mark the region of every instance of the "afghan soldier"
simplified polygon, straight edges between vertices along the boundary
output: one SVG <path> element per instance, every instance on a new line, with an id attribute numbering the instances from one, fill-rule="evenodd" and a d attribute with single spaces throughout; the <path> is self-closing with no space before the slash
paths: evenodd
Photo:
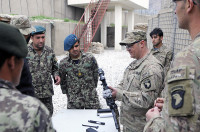
<path id="1" fill-rule="evenodd" d="M 68 56 L 61 60 L 59 66 L 59 73 L 61 77 L 61 87 L 63 94 L 67 94 L 68 103 L 67 104 L 67 108 L 70 109 L 96 109 L 100 107 L 96 89 L 98 81 L 98 67 L 97 62 L 93 55 L 88 53 L 84 53 L 80 51 L 80 46 L 78 38 L 73 34 L 71 34 L 65 38 L 64 43 L 64 50 L 69 52 Z"/>
<path id="2" fill-rule="evenodd" d="M 40 101 L 44 103 L 49 110 L 52 116 L 53 112 L 53 108 L 52 97 L 54 93 L 52 83 L 52 75 L 55 80 L 55 84 L 58 85 L 59 85 L 60 81 L 60 79 L 58 71 L 58 65 L 56 57 L 53 51 L 50 47 L 46 46 L 45 45 L 45 33 L 46 29 L 44 27 L 40 26 L 35 26 L 36 31 L 32 32 L 31 35 L 32 43 L 28 45 L 28 54 L 26 58 L 27 58 L 30 69 L 30 70 L 32 77 L 32 82 L 34 87 L 35 95 Z"/>
<path id="3" fill-rule="evenodd" d="M 24 58 L 27 54 L 27 46 L 26 42 L 24 38 L 18 29 L 13 27 L 8 24 L 0 23 L 0 61 L 0 112 L 1 110 L 0 117 L 1 117 L 0 122 L 0 132 L 17 132 L 21 131 L 32 132 L 54 132 L 55 130 L 53 129 L 49 114 L 49 112 L 45 106 L 41 102 L 35 98 L 22 94 L 15 88 L 19 83 L 22 69 L 24 62 Z"/>
<path id="4" fill-rule="evenodd" d="M 131 58 L 136 58 L 126 69 L 122 80 L 119 85 L 115 88 L 109 87 L 108 91 L 103 91 L 104 96 L 111 96 L 107 93 L 112 90 L 112 97 L 122 102 L 121 106 L 120 121 L 123 126 L 123 132 L 142 132 L 144 128 L 146 121 L 145 114 L 149 108 L 152 108 L 154 101 L 158 96 L 162 90 L 161 87 L 163 83 L 164 78 L 163 77 L 164 73 L 162 64 L 151 54 L 149 52 L 146 41 L 146 32 L 139 30 L 135 30 L 126 34 L 126 38 L 119 44 L 125 45 L 127 50 L 130 54 Z"/>
<path id="5" fill-rule="evenodd" d="M 188 30 L 192 39 L 192 44 L 187 47 L 176 55 L 167 76 L 166 86 L 164 90 L 165 95 L 165 99 L 157 99 L 155 105 L 156 107 L 149 110 L 146 115 L 148 122 L 145 127 L 145 132 L 199 132 L 200 130 L 200 86 L 200 42 L 200 27 L 199 23 L 200 19 L 200 0 L 173 0 L 176 5 L 175 14 L 177 15 L 179 26 L 179 28 L 186 29 Z"/>
<path id="6" fill-rule="evenodd" d="M 163 33 L 161 29 L 159 28 L 155 28 L 150 34 L 151 39 L 152 37 L 153 49 L 152 47 L 151 52 L 155 58 L 156 57 L 159 60 L 164 67 L 165 75 L 167 75 L 168 70 L 169 70 L 173 55 L 173 52 L 167 47 L 162 43 L 163 39 Z"/>

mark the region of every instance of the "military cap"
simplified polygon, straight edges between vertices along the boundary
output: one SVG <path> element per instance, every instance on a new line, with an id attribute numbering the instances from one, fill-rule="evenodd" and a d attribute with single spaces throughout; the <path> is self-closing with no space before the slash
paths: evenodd
<path id="1" fill-rule="evenodd" d="M 128 45 L 133 43 L 136 42 L 143 40 L 146 41 L 147 40 L 146 37 L 146 32 L 145 32 L 141 30 L 134 30 L 134 31 L 126 33 L 125 38 L 121 43 L 120 41 L 120 45 Z"/>
<path id="2" fill-rule="evenodd" d="M 75 36 L 77 35 L 71 34 L 67 36 L 64 41 L 64 50 L 66 51 L 70 50 L 73 45 L 78 41 L 80 40 Z"/>
<path id="3" fill-rule="evenodd" d="M 27 45 L 26 41 L 24 37 L 17 28 L 8 24 L 0 22 L 0 50 L 4 51 L 12 55 L 22 58 L 26 57 L 26 56 L 28 52 Z"/>
<path id="4" fill-rule="evenodd" d="M 0 20 L 1 22 L 10 23 L 11 17 L 10 15 L 4 14 L 0 14 Z"/>
<path id="5" fill-rule="evenodd" d="M 20 31 L 23 35 L 27 35 L 36 30 L 35 29 L 33 26 L 32 27 L 30 21 L 27 16 L 23 15 L 17 15 L 13 17 L 12 16 L 10 23 L 12 25 L 16 26 Z"/>
<path id="6" fill-rule="evenodd" d="M 44 34 L 46 31 L 46 29 L 42 26 L 37 25 L 33 27 L 36 29 L 36 30 L 31 33 L 32 36 L 36 34 Z"/>

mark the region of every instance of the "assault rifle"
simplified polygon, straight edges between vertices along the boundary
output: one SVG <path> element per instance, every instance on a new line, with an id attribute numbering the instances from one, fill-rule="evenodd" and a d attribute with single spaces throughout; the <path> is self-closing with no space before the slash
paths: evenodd
<path id="1" fill-rule="evenodd" d="M 114 99 L 111 97 L 107 97 L 106 100 L 107 106 L 109 106 L 112 113 L 115 124 L 116 129 L 119 131 L 120 131 L 119 122 L 118 117 L 119 119 L 119 114 L 117 106 L 115 103 Z M 105 90 L 109 89 L 107 85 L 106 80 L 104 76 L 104 71 L 100 68 L 99 67 L 98 72 L 100 79 L 101 82 L 102 80 L 103 90 Z"/>

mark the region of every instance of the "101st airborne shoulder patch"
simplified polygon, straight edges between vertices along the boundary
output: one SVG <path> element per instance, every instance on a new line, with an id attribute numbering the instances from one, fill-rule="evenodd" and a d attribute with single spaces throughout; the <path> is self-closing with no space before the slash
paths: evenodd
<path id="1" fill-rule="evenodd" d="M 143 82 L 145 88 L 147 89 L 151 88 L 151 81 L 148 79 Z"/>
<path id="2" fill-rule="evenodd" d="M 175 86 L 178 87 L 174 89 L 179 89 L 172 92 L 171 93 L 171 97 L 172 101 L 171 102 L 172 108 L 177 109 L 181 108 L 182 107 L 184 103 L 184 99 L 185 91 L 183 90 L 183 86 Z"/>
<path id="3" fill-rule="evenodd" d="M 191 68 L 184 66 L 186 67 L 181 66 L 183 67 L 177 67 L 170 70 L 167 76 L 168 80 L 167 88 L 168 90 L 167 97 L 169 97 L 168 102 L 165 102 L 168 104 L 168 108 L 169 116 L 184 116 L 193 115 L 194 113 L 194 109 L 193 102 L 194 104 L 193 89 L 193 76 L 195 76 L 195 72 L 194 69 L 189 69 Z"/>

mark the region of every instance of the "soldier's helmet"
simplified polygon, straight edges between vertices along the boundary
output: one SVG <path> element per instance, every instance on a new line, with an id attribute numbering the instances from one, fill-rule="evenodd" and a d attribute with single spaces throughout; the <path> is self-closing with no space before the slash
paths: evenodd
<path id="1" fill-rule="evenodd" d="M 121 43 L 120 41 L 120 45 L 126 45 L 141 41 L 142 40 L 146 41 L 147 40 L 146 36 L 146 32 L 142 30 L 140 30 L 136 29 L 138 30 L 134 30 L 131 32 L 127 32 L 125 36 L 125 38 Z"/>
<path id="2" fill-rule="evenodd" d="M 31 27 L 31 23 L 28 17 L 24 15 L 15 15 L 17 16 L 13 16 L 11 19 L 10 24 L 13 25 L 18 28 L 23 35 L 28 35 L 32 32 L 36 30 L 35 29 L 32 25 Z"/>

